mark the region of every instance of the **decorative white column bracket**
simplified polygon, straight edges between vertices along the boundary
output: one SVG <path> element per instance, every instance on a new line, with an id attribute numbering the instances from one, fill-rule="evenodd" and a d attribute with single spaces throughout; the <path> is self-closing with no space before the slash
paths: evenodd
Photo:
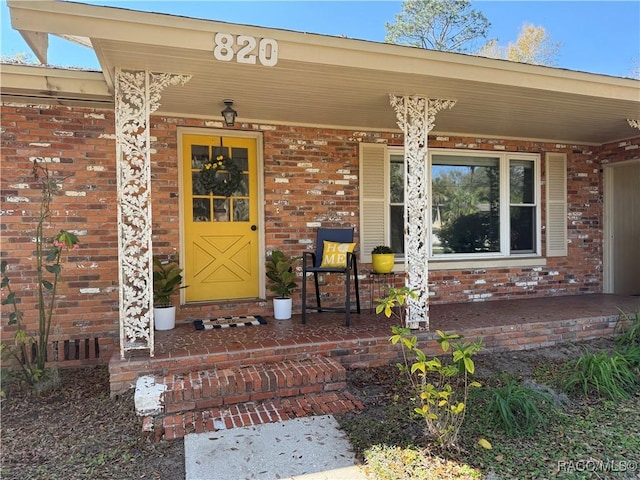
<path id="1" fill-rule="evenodd" d="M 435 125 L 435 116 L 440 110 L 452 108 L 456 102 L 451 100 L 430 99 L 418 96 L 398 96 L 390 94 L 390 102 L 396 113 L 399 127 L 404 133 L 405 161 L 405 209 L 404 213 L 405 223 L 405 271 L 407 272 L 406 285 L 418 294 L 418 299 L 409 299 L 407 306 L 405 324 L 410 329 L 429 329 L 428 257 L 428 245 L 430 218 L 427 194 L 429 177 L 427 169 L 428 163 L 428 135 Z"/>
<path id="2" fill-rule="evenodd" d="M 119 304 L 120 352 L 123 359 L 126 351 L 149 348 L 150 356 L 154 355 L 152 252 L 151 178 L 150 163 L 150 114 L 158 109 L 162 91 L 168 86 L 186 83 L 192 76 L 166 73 L 155 73 L 147 71 L 128 71 L 117 68 L 115 82 L 116 155 L 117 180 L 119 277 Z"/>
<path id="3" fill-rule="evenodd" d="M 628 124 L 633 128 L 639 129 L 640 131 L 640 122 L 639 120 L 631 119 L 627 119 Z"/>

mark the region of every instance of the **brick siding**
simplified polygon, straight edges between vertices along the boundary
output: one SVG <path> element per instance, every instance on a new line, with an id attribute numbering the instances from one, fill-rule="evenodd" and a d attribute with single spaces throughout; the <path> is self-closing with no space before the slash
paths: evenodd
<path id="1" fill-rule="evenodd" d="M 104 353 L 118 348 L 118 297 L 114 112 L 107 110 L 51 106 L 4 104 L 1 109 L 2 185 L 1 207 L 2 258 L 9 262 L 11 282 L 25 314 L 25 324 L 34 329 L 37 323 L 33 240 L 40 192 L 32 176 L 32 159 L 44 161 L 62 187 L 52 206 L 55 219 L 46 232 L 51 235 L 64 228 L 75 232 L 80 236 L 81 248 L 65 258 L 52 329 L 52 341 L 99 339 Z M 549 258 L 545 267 L 431 271 L 429 278 L 433 302 L 461 302 L 473 300 L 602 292 L 602 164 L 638 157 L 639 138 L 598 147 L 512 140 L 431 136 L 429 145 L 437 147 L 540 153 L 561 152 L 568 156 L 569 254 L 564 258 Z M 265 243 L 267 251 L 279 248 L 294 256 L 313 248 L 315 227 L 359 227 L 358 143 L 379 141 L 401 146 L 402 136 L 392 132 L 368 132 L 261 124 L 238 124 L 236 128 L 264 133 L 264 195 Z M 154 116 L 151 122 L 152 149 L 153 241 L 155 254 L 171 254 L 179 251 L 178 127 L 222 128 L 221 121 Z M 207 315 L 249 314 L 271 315 L 270 301 L 254 301 L 183 306 L 178 309 L 178 323 Z M 10 339 L 14 331 L 6 326 L 6 309 L 2 309 L 3 341 Z M 329 296 L 339 296 L 342 286 L 336 283 L 325 286 Z M 365 305 L 368 299 L 367 275 L 362 274 L 361 292 Z M 294 311 L 299 310 L 299 298 L 294 299 Z M 370 266 L 360 265 L 363 274 Z"/>

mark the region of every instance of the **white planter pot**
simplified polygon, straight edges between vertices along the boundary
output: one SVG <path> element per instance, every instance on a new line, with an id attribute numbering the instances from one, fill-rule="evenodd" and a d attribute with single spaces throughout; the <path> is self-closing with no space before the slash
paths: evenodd
<path id="1" fill-rule="evenodd" d="M 274 312 L 274 318 L 277 320 L 287 320 L 291 318 L 292 314 L 292 298 L 273 298 Z"/>
<path id="2" fill-rule="evenodd" d="M 175 327 L 176 306 L 168 306 L 166 307 L 154 307 L 154 322 L 156 330 L 169 330 Z"/>

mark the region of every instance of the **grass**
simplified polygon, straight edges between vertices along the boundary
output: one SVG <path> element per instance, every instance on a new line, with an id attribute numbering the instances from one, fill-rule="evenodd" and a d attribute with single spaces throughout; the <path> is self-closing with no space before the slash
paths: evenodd
<path id="1" fill-rule="evenodd" d="M 509 435 L 527 435 L 533 433 L 538 427 L 547 425 L 551 416 L 557 414 L 557 411 L 550 394 L 523 385 L 515 379 L 509 377 L 501 386 L 491 387 L 477 391 L 481 395 L 488 396 L 486 411 L 488 422 L 502 429 Z"/>
<path id="2" fill-rule="evenodd" d="M 565 383 L 565 389 L 570 392 L 577 390 L 586 396 L 594 394 L 607 397 L 613 400 L 619 399 L 630 398 L 640 383 L 640 379 L 634 370 L 634 366 L 627 358 L 623 352 L 618 351 L 610 352 L 602 351 L 600 352 L 585 352 L 582 356 L 566 365 L 567 379 Z"/>
<path id="3" fill-rule="evenodd" d="M 640 311 L 633 313 L 628 313 L 621 310 L 616 323 L 615 329 L 619 334 L 617 340 L 620 345 L 640 345 Z"/>
<path id="4" fill-rule="evenodd" d="M 640 466 L 636 462 L 640 457 L 640 397 L 636 395 L 613 400 L 600 396 L 587 398 L 581 395 L 572 395 L 568 405 L 549 407 L 545 401 L 535 404 L 544 419 L 528 436 L 521 430 L 508 432 L 498 424 L 486 421 L 491 392 L 506 386 L 504 373 L 481 380 L 488 387 L 483 395 L 474 395 L 468 407 L 467 419 L 461 430 L 461 439 L 455 450 L 439 450 L 426 439 L 423 433 L 423 421 L 416 415 L 410 414 L 416 403 L 410 391 L 402 392 L 398 384 L 389 388 L 396 393 L 384 402 L 378 402 L 357 416 L 346 416 L 339 419 L 358 455 L 366 461 L 370 478 L 381 480 L 428 479 L 436 478 L 467 479 L 473 478 L 522 479 L 554 478 L 561 479 L 628 479 L 640 474 Z M 540 359 L 534 374 L 536 382 L 548 385 L 562 385 L 565 379 L 561 362 Z M 493 445 L 491 450 L 482 449 L 476 442 L 484 437 Z M 507 378 L 511 388 L 511 395 L 519 383 Z M 607 465 L 611 471 L 603 471 Z M 521 394 L 531 396 L 528 391 Z"/>
<path id="5" fill-rule="evenodd" d="M 543 429 L 537 429 L 534 435 L 515 439 L 499 428 L 487 426 L 482 420 L 480 405 L 475 405 L 476 415 L 470 415 L 470 420 L 466 426 L 467 434 L 472 437 L 482 434 L 492 443 L 494 449 L 485 451 L 476 448 L 470 456 L 468 451 L 460 455 L 472 465 L 496 472 L 500 478 L 532 479 L 549 477 L 566 479 L 583 478 L 598 478 L 591 472 L 564 471 L 561 467 L 569 462 L 596 460 L 615 462 L 631 461 L 640 458 L 640 437 L 637 427 L 640 423 L 640 399 L 635 398 L 617 402 L 601 399 L 590 402 L 575 403 L 558 415 Z M 628 472 L 612 473 L 599 478 L 628 478 Z"/>

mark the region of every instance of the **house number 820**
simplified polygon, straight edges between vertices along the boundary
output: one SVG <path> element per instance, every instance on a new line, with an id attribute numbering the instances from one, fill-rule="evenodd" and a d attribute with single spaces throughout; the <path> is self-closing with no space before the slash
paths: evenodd
<path id="1" fill-rule="evenodd" d="M 255 37 L 243 35 L 238 35 L 235 39 L 233 35 L 226 33 L 216 33 L 214 38 L 215 44 L 213 53 L 216 59 L 222 61 L 231 61 L 235 58 L 237 63 L 252 64 L 256 64 L 256 57 L 263 66 L 276 66 L 278 59 L 278 46 L 276 40 L 267 38 L 260 39 L 258 43 Z M 258 46 L 257 55 L 255 54 L 256 45 Z"/>

